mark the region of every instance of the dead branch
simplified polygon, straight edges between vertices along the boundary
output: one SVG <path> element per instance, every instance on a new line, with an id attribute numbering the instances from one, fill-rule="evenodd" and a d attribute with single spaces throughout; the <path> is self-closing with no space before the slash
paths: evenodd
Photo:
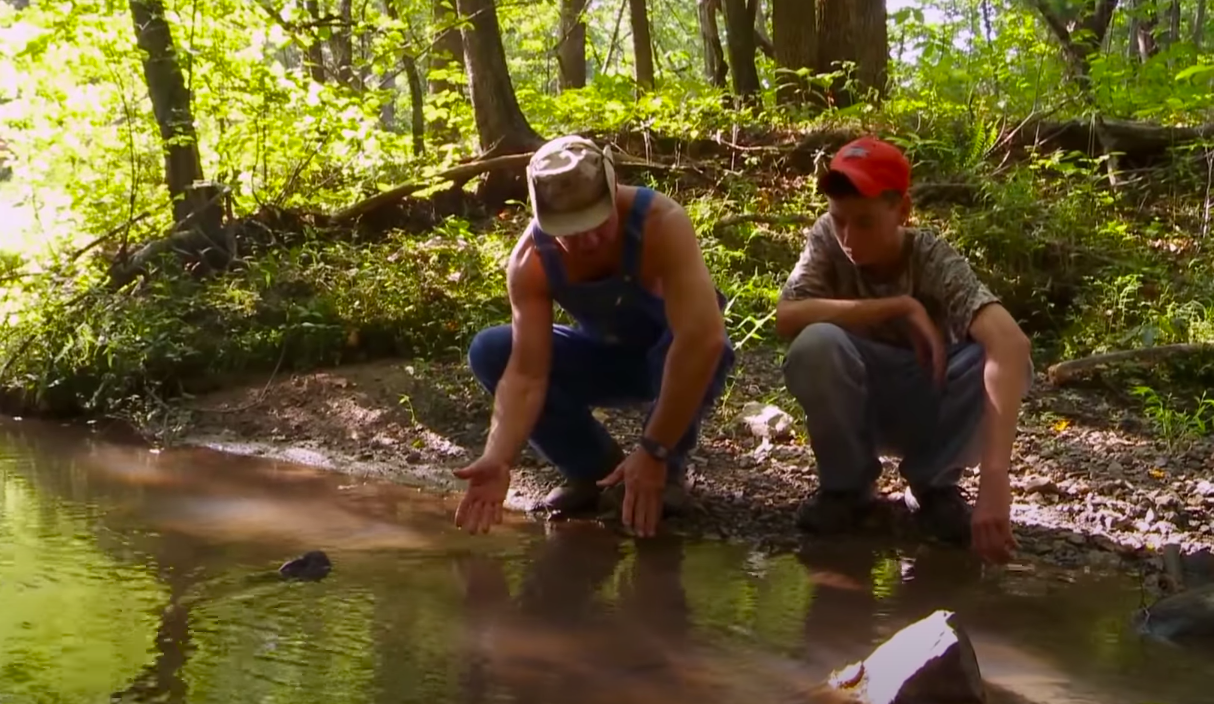
<path id="1" fill-rule="evenodd" d="M 1149 364 L 1155 364 L 1165 359 L 1181 355 L 1214 351 L 1214 345 L 1193 343 L 1181 343 L 1099 354 L 1084 358 L 1057 363 L 1048 368 L 1047 375 L 1051 384 L 1058 386 L 1065 384 L 1084 373 L 1100 366 L 1131 361 Z"/>

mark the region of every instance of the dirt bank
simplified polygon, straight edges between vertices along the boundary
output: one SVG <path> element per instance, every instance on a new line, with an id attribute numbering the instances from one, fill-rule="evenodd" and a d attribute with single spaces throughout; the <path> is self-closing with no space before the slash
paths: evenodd
<path id="1" fill-rule="evenodd" d="M 1214 533 L 1209 516 L 1214 503 L 1214 443 L 1206 438 L 1179 448 L 1151 435 L 1146 423 L 1119 406 L 1107 393 L 1051 389 L 1041 378 L 1026 405 L 1014 459 L 1014 519 L 1021 546 L 1020 563 L 1096 569 L 1139 568 L 1157 572 L 1161 563 L 1155 551 L 1166 542 L 1178 543 L 1187 552 L 1214 546 Z M 435 488 L 460 489 L 448 472 L 473 458 L 483 445 L 491 402 L 458 362 L 445 364 L 387 361 L 274 379 L 189 400 L 188 444 L 206 444 L 237 452 L 277 456 L 354 473 L 373 474 Z M 814 487 L 813 460 L 799 426 L 799 410 L 781 386 L 778 351 L 750 348 L 743 353 L 735 379 L 718 413 L 708 422 L 690 472 L 697 510 L 670 525 L 686 533 L 752 541 L 766 548 L 792 548 L 801 540 L 792 523 L 795 506 Z M 797 417 L 795 437 L 764 442 L 738 421 L 744 404 L 755 401 L 774 404 Z M 517 473 L 509 505 L 524 509 L 556 482 L 556 473 L 527 452 Z M 642 409 L 626 412 L 604 412 L 600 416 L 625 444 L 641 425 Z M 901 484 L 892 462 L 887 462 L 882 485 L 896 507 Z M 879 529 L 903 534 L 910 524 L 895 510 Z M 977 491 L 977 476 L 964 479 L 970 491 Z"/>

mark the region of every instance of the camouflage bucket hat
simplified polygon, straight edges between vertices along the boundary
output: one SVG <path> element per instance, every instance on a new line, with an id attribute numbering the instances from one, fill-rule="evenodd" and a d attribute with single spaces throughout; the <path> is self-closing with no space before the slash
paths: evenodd
<path id="1" fill-rule="evenodd" d="M 616 182 L 610 149 L 601 149 L 590 140 L 576 135 L 571 135 L 552 140 L 541 147 L 532 157 L 527 168 L 528 185 L 533 214 L 540 231 L 554 237 L 566 237 L 593 230 L 608 219 L 615 207 Z"/>

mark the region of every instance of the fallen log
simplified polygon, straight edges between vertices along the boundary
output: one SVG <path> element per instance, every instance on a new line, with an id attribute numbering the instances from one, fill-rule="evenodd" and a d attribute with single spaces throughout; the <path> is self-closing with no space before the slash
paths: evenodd
<path id="1" fill-rule="evenodd" d="M 1153 364 L 1175 356 L 1214 351 L 1214 345 L 1198 343 L 1181 343 L 1099 354 L 1079 359 L 1060 362 L 1047 368 L 1047 376 L 1051 384 L 1060 386 L 1095 368 L 1110 364 L 1130 362 Z"/>
<path id="2" fill-rule="evenodd" d="M 1019 146 L 1051 151 L 1061 150 L 1081 153 L 1093 157 L 1099 156 L 1107 150 L 1124 154 L 1129 162 L 1138 164 L 1157 160 L 1174 147 L 1214 138 L 1214 124 L 1191 126 L 1171 126 L 1105 117 L 1099 126 L 1092 120 L 1049 121 L 1041 120 L 1028 123 L 1019 130 L 1013 142 Z M 1098 127 L 1102 133 L 1097 135 Z"/>
<path id="3" fill-rule="evenodd" d="M 468 162 L 439 173 L 426 181 L 401 185 L 369 197 L 333 214 L 330 219 L 330 224 L 337 225 L 348 223 L 376 209 L 403 199 L 413 194 L 449 181 L 456 188 L 460 188 L 474 177 L 497 171 L 525 168 L 534 151 Z M 668 171 L 686 168 L 636 159 L 617 153 L 614 163 L 616 167 L 642 168 Z"/>

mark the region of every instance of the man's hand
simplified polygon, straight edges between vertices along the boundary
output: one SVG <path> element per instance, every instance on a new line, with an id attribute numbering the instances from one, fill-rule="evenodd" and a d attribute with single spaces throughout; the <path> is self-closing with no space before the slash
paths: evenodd
<path id="1" fill-rule="evenodd" d="M 915 348 L 919 361 L 930 374 L 937 387 L 942 387 L 945 379 L 947 356 L 943 334 L 931 319 L 922 303 L 908 296 L 909 311 L 905 317 L 911 328 L 911 341 Z"/>
<path id="2" fill-rule="evenodd" d="M 487 533 L 492 525 L 501 524 L 504 504 L 510 482 L 509 467 L 507 463 L 483 456 L 466 467 L 453 472 L 454 476 L 469 482 L 465 495 L 456 510 L 455 519 L 456 526 L 465 530 L 470 534 Z"/>
<path id="3" fill-rule="evenodd" d="M 972 547 L 984 561 L 997 564 L 1006 564 L 1011 558 L 1012 552 L 1019 546 L 1011 530 L 1010 511 L 1011 500 L 1009 479 L 1006 472 L 992 472 L 982 477 L 979 494 L 972 518 Z"/>
<path id="4" fill-rule="evenodd" d="M 622 511 L 622 522 L 640 536 L 647 537 L 654 535 L 662 513 L 663 494 L 666 483 L 667 469 L 665 463 L 654 458 L 642 449 L 638 448 L 631 453 L 611 474 L 597 483 L 600 487 L 614 486 L 622 480 L 626 483 Z"/>

